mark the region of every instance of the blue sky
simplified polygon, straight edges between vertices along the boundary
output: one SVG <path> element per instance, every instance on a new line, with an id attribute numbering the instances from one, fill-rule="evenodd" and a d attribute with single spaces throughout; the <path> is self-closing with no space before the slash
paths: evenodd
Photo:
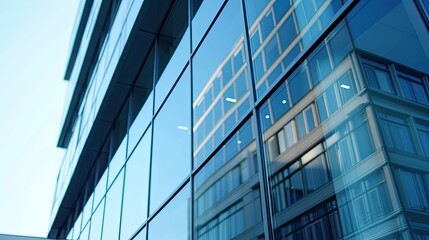
<path id="1" fill-rule="evenodd" d="M 57 173 L 64 153 L 62 149 L 56 148 L 65 101 L 67 82 L 63 80 L 71 33 L 79 1 L 75 0 L 60 1 L 56 0 L 0 0 L 0 233 L 37 236 L 47 236 L 51 208 Z"/>

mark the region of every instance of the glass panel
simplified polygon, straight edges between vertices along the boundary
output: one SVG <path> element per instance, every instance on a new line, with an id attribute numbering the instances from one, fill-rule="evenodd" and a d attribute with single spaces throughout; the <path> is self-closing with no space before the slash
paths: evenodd
<path id="1" fill-rule="evenodd" d="M 106 169 L 103 174 L 96 186 L 94 192 L 94 210 L 98 205 L 98 204 L 104 196 L 106 192 L 107 180 L 108 173 L 107 169 Z"/>
<path id="2" fill-rule="evenodd" d="M 342 104 L 344 104 L 348 102 L 356 93 L 356 88 L 354 85 L 353 76 L 351 75 L 351 71 L 349 71 L 341 77 L 340 78 L 338 81 L 339 90 Z"/>
<path id="3" fill-rule="evenodd" d="M 418 136 L 420 140 L 422 148 L 426 157 L 429 157 L 429 125 L 427 124 L 420 123 L 416 123 L 417 130 Z"/>
<path id="4" fill-rule="evenodd" d="M 91 239 L 97 240 L 101 239 L 102 228 L 104 209 L 104 199 L 103 199 L 99 206 L 95 211 L 91 219 L 91 224 L 90 235 L 89 239 L 93 240 Z"/>
<path id="5" fill-rule="evenodd" d="M 379 112 L 380 123 L 387 146 L 397 149 L 413 153 L 415 152 L 415 148 L 411 132 L 406 119 L 396 116 L 385 113 Z"/>
<path id="6" fill-rule="evenodd" d="M 148 236 L 149 240 L 168 239 L 186 240 L 189 239 L 190 219 L 190 188 L 189 184 L 188 184 L 152 219 L 149 223 L 148 233 L 149 237 Z"/>
<path id="7" fill-rule="evenodd" d="M 287 0 L 265 1 L 261 1 L 245 0 L 245 4 L 249 29 L 249 34 L 251 37 L 251 53 L 255 68 L 255 81 L 258 91 L 258 96 L 262 96 L 265 92 L 290 64 L 297 55 L 305 48 L 310 45 L 319 34 L 324 29 L 329 25 L 340 8 L 342 4 L 340 0 L 314 1 L 291 1 Z M 314 74 L 320 78 L 325 76 L 331 69 L 331 65 L 325 49 L 323 48 L 318 57 L 313 61 L 311 66 Z M 265 55 L 263 59 L 261 58 L 261 47 Z"/>
<path id="8" fill-rule="evenodd" d="M 190 140 L 190 81 L 189 71 L 186 71 L 178 82 L 167 100 L 154 120 L 153 148 L 151 177 L 150 212 L 153 212 L 173 191 L 185 178 L 190 172 L 191 164 L 190 160 L 191 158 L 190 153 L 191 149 Z"/>
<path id="9" fill-rule="evenodd" d="M 121 239 L 129 239 L 134 232 L 141 226 L 146 219 L 148 206 L 149 173 L 151 142 L 151 128 L 149 128 L 126 163 L 125 182 L 124 189 L 122 217 Z"/>
<path id="10" fill-rule="evenodd" d="M 244 26 L 241 5 L 239 1 L 229 1 L 223 9 L 216 21 L 206 36 L 192 59 L 193 63 L 193 94 L 194 128 L 193 130 L 195 141 L 194 151 L 195 165 L 198 165 L 200 160 L 203 160 L 222 139 L 236 124 L 250 108 L 249 101 L 250 96 L 247 63 L 244 57 L 244 33 L 243 35 Z M 206 118 L 211 118 L 211 112 L 214 113 L 213 123 Z M 206 4 L 204 0 L 201 7 Z M 217 132 L 215 142 L 213 139 Z M 215 146 L 211 145 L 212 140 Z"/>
<path id="11" fill-rule="evenodd" d="M 427 53 L 427 44 L 419 37 L 420 31 L 426 31 L 427 35 L 427 29 L 422 29 L 415 23 L 422 20 L 416 17 L 417 11 L 412 12 L 407 8 L 415 8 L 412 3 L 408 4 L 400 0 L 392 0 L 387 3 L 376 1 L 366 1 L 361 4 L 362 8 L 356 8 L 348 19 L 350 31 L 354 44 L 357 48 L 373 55 L 381 57 L 422 72 L 429 73 L 429 59 Z M 384 75 L 378 75 L 384 77 L 383 81 L 387 79 Z M 377 39 L 377 41 L 373 41 L 369 39 Z M 400 20 L 401 24 L 396 23 Z"/>
<path id="12" fill-rule="evenodd" d="M 260 203 L 259 182 L 252 179 L 257 179 L 258 175 L 256 163 L 253 159 L 256 153 L 255 136 L 252 132 L 252 119 L 249 119 L 218 152 L 206 164 L 195 176 L 194 195 L 194 220 L 195 224 L 194 228 L 196 239 L 250 239 L 263 238 L 261 207 Z"/>
<path id="13" fill-rule="evenodd" d="M 373 66 L 365 65 L 364 66 L 369 84 L 371 87 L 387 92 L 391 93 L 395 93 L 395 92 L 390 74 L 385 66 L 380 66 L 380 68 L 377 68 Z"/>
<path id="14" fill-rule="evenodd" d="M 102 239 L 114 239 L 119 238 L 119 230 L 121 213 L 122 195 L 124 174 L 124 171 L 121 171 L 116 179 L 110 188 L 106 195 L 106 204 L 104 217 L 103 230 Z"/>
<path id="15" fill-rule="evenodd" d="M 127 141 L 127 137 L 125 137 L 122 141 L 115 154 L 110 161 L 109 165 L 108 180 L 108 188 L 112 184 L 120 170 L 121 170 L 125 162 L 126 158 Z"/>
<path id="16" fill-rule="evenodd" d="M 188 25 L 188 0 L 179 0 L 174 3 L 166 20 L 160 32 L 160 36 L 157 43 L 158 51 L 158 65 L 160 77 L 157 81 L 155 89 L 156 94 L 155 97 L 155 112 L 157 110 L 178 78 L 189 58 L 190 50 L 190 35 Z"/>
<path id="17" fill-rule="evenodd" d="M 146 227 L 145 227 L 137 234 L 138 235 L 134 237 L 133 240 L 144 240 L 148 239 L 146 238 L 147 230 L 146 232 Z"/>
<path id="18" fill-rule="evenodd" d="M 399 74 L 398 78 L 399 82 L 400 85 L 405 98 L 420 103 L 428 105 L 429 104 L 425 87 L 422 82 L 421 79 L 405 74 Z"/>
<path id="19" fill-rule="evenodd" d="M 197 0 L 192 0 L 192 5 L 193 3 L 192 9 L 194 10 L 193 14 L 192 25 L 192 42 L 193 44 L 192 49 L 194 50 L 198 44 L 201 40 L 204 34 L 207 30 L 217 13 L 221 6 L 224 1 L 222 0 L 213 0 L 209 1 Z"/>
<path id="20" fill-rule="evenodd" d="M 138 114 L 134 121 L 129 130 L 128 137 L 128 152 L 127 150 L 128 158 L 130 154 L 131 154 L 135 147 L 137 143 L 141 138 L 144 132 L 150 123 L 152 119 L 153 109 L 153 92 L 151 92 L 149 96 Z"/>
<path id="21" fill-rule="evenodd" d="M 420 210 L 429 211 L 429 202 L 428 198 L 429 194 L 424 183 L 424 175 L 414 172 L 409 171 L 401 170 L 402 183 L 406 194 L 405 193 L 406 200 L 407 198 L 408 206 L 411 208 Z"/>
<path id="22" fill-rule="evenodd" d="M 310 89 L 309 81 L 308 80 L 306 68 L 302 68 L 299 72 L 292 77 L 288 82 L 288 86 L 291 94 L 292 104 L 296 104 L 301 98 L 305 96 Z"/>

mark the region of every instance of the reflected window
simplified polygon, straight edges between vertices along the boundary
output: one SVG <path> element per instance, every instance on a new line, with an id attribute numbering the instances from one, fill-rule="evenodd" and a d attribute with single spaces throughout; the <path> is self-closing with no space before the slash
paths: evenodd
<path id="1" fill-rule="evenodd" d="M 339 78 L 338 82 L 337 86 L 338 85 L 341 99 L 341 103 L 344 104 L 346 103 L 357 93 L 356 88 L 354 83 L 352 74 L 350 70 L 344 74 L 344 75 Z"/>
<path id="2" fill-rule="evenodd" d="M 382 112 L 379 112 L 380 123 L 387 146 L 396 149 L 413 153 L 415 152 L 415 148 L 414 143 L 408 123 L 406 118 Z"/>
<path id="3" fill-rule="evenodd" d="M 262 226 L 262 220 L 259 190 L 259 181 L 254 182 L 250 180 L 257 178 L 257 162 L 254 161 L 256 148 L 254 141 L 255 137 L 252 131 L 252 119 L 249 119 L 205 165 L 201 169 L 195 176 L 195 186 L 194 199 L 195 213 L 194 217 L 195 226 L 194 228 L 197 239 L 229 239 L 236 238 L 251 239 L 263 236 L 263 231 L 258 227 Z M 254 231 L 245 231 L 250 229 Z"/>
<path id="4" fill-rule="evenodd" d="M 296 104 L 299 100 L 307 94 L 310 89 L 306 68 L 304 66 L 300 71 L 293 76 L 288 82 L 288 86 L 291 94 L 292 104 Z"/>
<path id="5" fill-rule="evenodd" d="M 337 203 L 335 199 L 332 198 L 327 201 L 314 207 L 305 213 L 276 229 L 276 235 L 278 239 L 341 239 L 344 235 L 341 230 L 344 223 L 341 221 Z"/>
<path id="6" fill-rule="evenodd" d="M 416 125 L 418 137 L 419 137 L 422 148 L 426 157 L 429 157 L 429 124 L 421 123 L 417 122 Z"/>
<path id="7" fill-rule="evenodd" d="M 250 109 L 250 85 L 246 59 L 244 54 L 244 25 L 241 5 L 239 1 L 228 1 L 192 59 L 193 63 L 193 97 L 194 127 L 193 131 L 195 142 L 193 155 L 197 163 L 201 161 L 210 154 L 215 147 L 221 142 L 224 137 Z M 258 33 L 253 37 L 254 44 L 258 44 Z M 204 0 L 199 8 L 209 4 Z M 260 63 L 263 68 L 262 53 Z M 259 67 L 256 62 L 255 67 Z"/>
<path id="8" fill-rule="evenodd" d="M 265 1 L 254 1 L 246 0 L 245 4 L 251 44 L 251 53 L 254 64 L 254 69 L 255 81 L 257 88 L 258 97 L 263 95 L 266 91 L 284 71 L 305 47 L 309 46 L 320 33 L 325 28 L 332 22 L 335 15 L 339 10 L 342 4 L 339 0 L 327 1 L 291 1 L 287 0 Z M 326 51 L 319 53 L 319 58 L 314 61 L 313 68 L 316 74 L 323 77 L 332 69 Z M 259 51 L 262 47 L 264 52 Z"/>
<path id="9" fill-rule="evenodd" d="M 391 93 L 395 93 L 392 80 L 389 72 L 387 66 L 385 66 L 380 64 L 372 63 L 371 61 L 371 65 L 367 64 L 364 64 L 364 67 L 369 85 L 370 87 Z"/>
<path id="10" fill-rule="evenodd" d="M 153 147 L 151 177 L 150 211 L 153 212 L 173 191 L 185 178 L 189 174 L 191 166 L 190 123 L 190 80 L 189 71 L 185 71 L 177 84 L 154 120 Z"/>
<path id="11" fill-rule="evenodd" d="M 387 187 L 385 178 L 382 170 L 378 170 L 362 179 L 350 186 L 350 191 L 355 213 L 357 220 L 357 224 L 362 227 L 371 223 L 384 216 L 392 211 L 392 206 L 389 193 Z M 349 207 L 353 206 L 349 203 Z"/>
<path id="12" fill-rule="evenodd" d="M 399 83 L 403 93 L 404 97 L 410 100 L 423 104 L 427 105 L 429 104 L 428 99 L 427 93 L 424 85 L 422 79 L 402 72 L 398 72 L 398 77 Z"/>
<path id="13" fill-rule="evenodd" d="M 428 200 L 429 193 L 427 189 L 427 183 L 425 175 L 417 172 L 414 172 L 401 169 L 400 174 L 402 182 L 403 187 L 405 191 L 405 197 L 410 208 L 415 209 L 426 211 L 429 211 L 429 198 Z"/>

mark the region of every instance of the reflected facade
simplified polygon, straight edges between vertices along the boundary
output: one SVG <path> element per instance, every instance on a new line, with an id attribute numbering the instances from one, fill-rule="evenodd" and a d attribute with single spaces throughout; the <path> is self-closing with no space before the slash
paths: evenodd
<path id="1" fill-rule="evenodd" d="M 57 180 L 49 237 L 72 239 L 414 239 L 429 239 L 429 4 L 423 0 L 358 1 L 354 0 L 209 0 L 152 1 L 147 0 L 97 1 L 82 1 L 66 74 L 70 86 L 63 126 L 58 145 L 67 148 Z"/>

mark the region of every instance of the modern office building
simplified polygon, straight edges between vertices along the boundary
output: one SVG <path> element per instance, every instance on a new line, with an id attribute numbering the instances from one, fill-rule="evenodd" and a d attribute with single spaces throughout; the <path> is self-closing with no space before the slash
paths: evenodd
<path id="1" fill-rule="evenodd" d="M 81 0 L 65 75 L 69 88 L 58 146 L 67 149 L 58 177 L 48 237 L 74 239 L 286 239 L 429 239 L 429 0 L 94 0 Z"/>

